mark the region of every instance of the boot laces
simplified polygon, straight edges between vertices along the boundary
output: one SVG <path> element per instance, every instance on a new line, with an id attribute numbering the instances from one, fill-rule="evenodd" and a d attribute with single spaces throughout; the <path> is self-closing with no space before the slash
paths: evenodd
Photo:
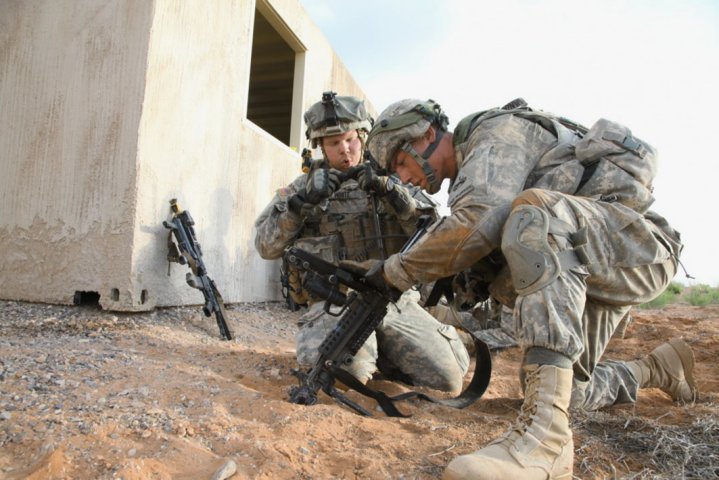
<path id="1" fill-rule="evenodd" d="M 539 384 L 538 372 L 535 370 L 528 373 L 525 379 L 526 384 L 524 401 L 520 409 L 519 415 L 517 419 L 502 436 L 497 439 L 497 443 L 507 440 L 511 442 L 520 439 L 526 432 L 533 433 L 532 425 L 538 417 L 537 412 L 538 407 L 541 403 L 539 396 L 543 391 Z"/>

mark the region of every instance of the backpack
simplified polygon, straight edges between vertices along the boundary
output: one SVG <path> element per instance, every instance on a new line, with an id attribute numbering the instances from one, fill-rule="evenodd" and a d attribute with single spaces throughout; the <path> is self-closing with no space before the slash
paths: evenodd
<path id="1" fill-rule="evenodd" d="M 640 213 L 645 213 L 654 201 L 652 184 L 657 171 L 657 152 L 652 146 L 634 136 L 627 127 L 605 119 L 600 119 L 589 129 L 566 118 L 539 111 L 531 110 L 523 99 L 516 99 L 503 107 L 474 113 L 461 120 L 455 128 L 453 142 L 455 147 L 466 141 L 474 129 L 482 122 L 501 115 L 512 114 L 539 124 L 561 139 L 560 130 L 563 126 L 579 138 L 574 144 L 568 144 L 567 148 L 573 151 L 569 157 L 576 168 L 565 168 L 577 176 L 570 191 L 559 190 L 573 195 L 597 198 L 602 201 L 618 202 Z M 547 184 L 546 180 L 544 184 L 536 185 L 541 188 Z"/>

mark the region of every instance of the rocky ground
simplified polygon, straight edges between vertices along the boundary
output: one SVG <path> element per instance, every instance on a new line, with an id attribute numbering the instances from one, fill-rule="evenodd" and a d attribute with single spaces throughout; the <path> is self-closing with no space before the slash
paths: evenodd
<path id="1" fill-rule="evenodd" d="M 410 418 L 361 417 L 322 395 L 319 405 L 308 407 L 287 403 L 287 388 L 297 382 L 290 372 L 295 366 L 293 346 L 298 315 L 278 303 L 232 305 L 227 314 L 237 337 L 233 342 L 220 341 L 214 319 L 205 318 L 197 307 L 163 309 L 141 314 L 119 314 L 85 306 L 57 306 L 0 301 L 0 479 L 204 479 L 233 478 L 267 479 L 383 478 L 436 479 L 454 456 L 473 451 L 506 429 L 522 403 L 516 373 L 521 354 L 514 348 L 494 353 L 494 372 L 489 389 L 481 401 L 461 411 L 419 401 L 408 401 L 404 407 Z M 719 478 L 719 367 L 719 308 L 674 305 L 661 310 L 638 311 L 624 338 L 612 340 L 606 356 L 633 360 L 673 336 L 683 336 L 695 349 L 700 397 L 695 405 L 677 406 L 659 390 L 643 390 L 636 405 L 615 407 L 603 412 L 573 415 L 576 478 Z M 381 381 L 375 385 L 396 393 L 404 386 Z M 351 396 L 365 406 L 374 408 L 367 400 Z"/>

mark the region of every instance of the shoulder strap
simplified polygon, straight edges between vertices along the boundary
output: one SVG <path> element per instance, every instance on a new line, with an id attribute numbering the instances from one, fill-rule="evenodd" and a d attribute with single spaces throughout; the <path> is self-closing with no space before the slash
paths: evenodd
<path id="1" fill-rule="evenodd" d="M 480 111 L 465 117 L 458 123 L 453 132 L 453 143 L 455 147 L 460 144 L 464 143 L 467 139 L 472 130 L 476 127 L 477 121 L 482 116 L 491 111 L 492 110 L 487 110 L 483 111 Z"/>
<path id="2" fill-rule="evenodd" d="M 482 121 L 498 116 L 511 113 L 516 113 L 522 111 L 531 111 L 526 101 L 522 98 L 517 98 L 501 107 L 482 111 L 471 114 L 461 120 L 457 125 L 453 132 L 453 142 L 455 146 L 465 142 L 471 133 Z"/>
<path id="3" fill-rule="evenodd" d="M 535 122 L 556 135 L 557 132 L 553 122 L 556 122 L 582 136 L 589 130 L 580 124 L 561 116 L 557 116 L 530 108 L 523 99 L 518 98 L 501 107 L 474 113 L 462 119 L 454 130 L 453 135 L 453 142 L 455 147 L 460 144 L 465 142 L 473 130 L 483 121 L 499 116 L 509 114 L 515 114 L 520 117 Z"/>

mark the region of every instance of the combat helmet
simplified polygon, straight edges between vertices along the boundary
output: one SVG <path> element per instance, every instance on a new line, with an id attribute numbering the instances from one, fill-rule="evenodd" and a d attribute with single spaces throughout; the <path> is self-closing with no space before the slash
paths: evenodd
<path id="1" fill-rule="evenodd" d="M 367 147 L 380 166 L 389 169 L 392 159 L 399 149 L 405 151 L 413 157 L 423 170 L 433 193 L 439 190 L 440 184 L 426 161 L 438 146 L 440 140 L 446 131 L 449 121 L 439 104 L 431 100 L 405 99 L 392 104 L 383 111 L 378 118 L 367 139 Z M 420 156 L 409 143 L 419 138 L 433 125 L 437 128 L 437 134 L 433 143 Z"/>
<path id="2" fill-rule="evenodd" d="M 365 108 L 364 101 L 352 96 L 337 96 L 335 92 L 329 91 L 323 93 L 322 100 L 311 106 L 304 115 L 305 124 L 307 125 L 306 136 L 311 142 L 312 149 L 318 146 L 318 139 L 323 137 L 341 134 L 353 130 L 364 132 L 363 138 L 371 129 L 374 121 Z"/>

